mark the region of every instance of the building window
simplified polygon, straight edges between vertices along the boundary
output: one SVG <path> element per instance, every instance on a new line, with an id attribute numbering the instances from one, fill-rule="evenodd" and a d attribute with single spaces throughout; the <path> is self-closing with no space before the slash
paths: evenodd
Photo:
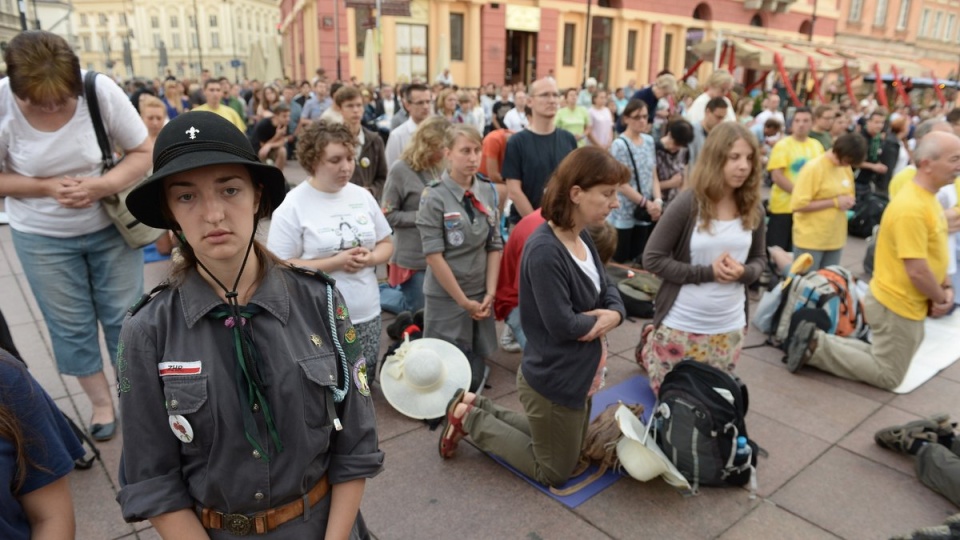
<path id="1" fill-rule="evenodd" d="M 218 24 L 217 17 L 216 15 L 210 15 L 209 18 L 209 24 L 211 28 L 215 28 Z"/>
<path id="2" fill-rule="evenodd" d="M 670 69 L 672 54 L 673 34 L 667 33 L 664 37 L 664 43 L 663 58 L 662 69 Z"/>
<path id="3" fill-rule="evenodd" d="M 563 66 L 574 66 L 574 46 L 576 25 L 573 23 L 564 23 L 563 42 L 563 57 L 562 62 Z"/>
<path id="4" fill-rule="evenodd" d="M 416 78 L 428 80 L 427 53 L 428 49 L 427 26 L 414 24 L 396 24 L 396 68 L 397 76 L 404 77 L 410 80 Z"/>
<path id="5" fill-rule="evenodd" d="M 92 49 L 90 36 L 82 36 L 83 48 L 83 49 L 87 51 L 91 51 Z"/>
<path id="6" fill-rule="evenodd" d="M 627 51 L 626 70 L 635 70 L 635 53 L 638 34 L 636 30 L 628 30 L 627 47 Z"/>
<path id="7" fill-rule="evenodd" d="M 193 48 L 198 48 L 199 46 L 197 35 L 196 33 L 191 33 L 190 36 L 190 46 Z"/>
<path id="8" fill-rule="evenodd" d="M 934 18 L 934 26 L 932 31 L 929 36 L 930 39 L 940 39 L 941 35 L 942 25 L 942 20 L 943 12 L 938 10 Z"/>
<path id="9" fill-rule="evenodd" d="M 108 23 L 108 18 L 106 14 L 100 12 L 99 17 L 99 24 L 102 25 L 107 25 Z"/>
<path id="10" fill-rule="evenodd" d="M 154 47 L 157 49 L 160 49 L 162 44 L 161 40 L 161 36 L 160 33 L 154 33 L 153 36 Z"/>
<path id="11" fill-rule="evenodd" d="M 947 19 L 946 28 L 943 38 L 944 41 L 948 41 L 954 34 L 954 29 L 956 18 L 954 14 L 949 14 Z"/>
<path id="12" fill-rule="evenodd" d="M 450 13 L 450 59 L 454 61 L 463 61 L 464 57 L 464 14 L 460 13 Z"/>
<path id="13" fill-rule="evenodd" d="M 188 15 L 188 27 L 191 28 L 196 28 L 196 21 L 194 16 L 192 15 Z"/>
<path id="14" fill-rule="evenodd" d="M 159 29 L 160 28 L 159 17 L 157 16 L 151 16 L 150 20 L 151 24 L 151 28 L 155 29 Z"/>
<path id="15" fill-rule="evenodd" d="M 80 14 L 80 26 L 83 27 L 87 27 L 88 25 L 88 19 L 87 14 L 83 13 L 85 14 Z"/>
<path id="16" fill-rule="evenodd" d="M 174 15 L 170 17 L 170 27 L 173 28 L 178 28 L 179 24 L 178 17 Z"/>
<path id="17" fill-rule="evenodd" d="M 181 35 L 178 33 L 173 33 L 171 37 L 172 37 L 172 48 L 178 51 L 181 47 Z"/>
<path id="18" fill-rule="evenodd" d="M 924 37 L 928 29 L 930 11 L 927 8 L 922 11 L 921 19 L 918 27 L 918 31 L 919 37 Z"/>
<path id="19" fill-rule="evenodd" d="M 877 27 L 883 27 L 885 26 L 888 7 L 888 0 L 877 0 L 876 7 L 873 24 Z"/>
<path id="20" fill-rule="evenodd" d="M 355 10 L 355 23 L 356 45 L 356 56 L 360 58 L 364 57 L 366 40 L 366 30 L 372 28 L 376 22 L 371 20 L 373 16 L 371 8 L 367 7 L 357 7 Z"/>
<path id="21" fill-rule="evenodd" d="M 848 17 L 848 21 L 853 22 L 859 22 L 862 14 L 863 0 L 852 0 L 850 4 L 850 9 Z"/>
<path id="22" fill-rule="evenodd" d="M 100 38 L 101 51 L 105 52 L 109 54 L 110 50 L 109 38 L 105 35 L 101 35 Z"/>
<path id="23" fill-rule="evenodd" d="M 900 9 L 898 16 L 898 20 L 896 30 L 905 30 L 907 26 L 910 10 L 911 0 L 901 0 Z"/>
<path id="24" fill-rule="evenodd" d="M 212 32 L 210 38 L 211 36 L 211 47 L 214 48 L 220 48 L 219 35 L 217 32 Z"/>

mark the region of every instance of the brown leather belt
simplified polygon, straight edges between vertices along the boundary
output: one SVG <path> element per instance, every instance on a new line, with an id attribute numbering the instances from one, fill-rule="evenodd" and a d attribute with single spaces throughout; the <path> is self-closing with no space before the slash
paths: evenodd
<path id="1" fill-rule="evenodd" d="M 209 508 L 203 508 L 201 512 L 201 523 L 205 529 L 223 530 L 238 536 L 245 536 L 249 534 L 264 534 L 273 530 L 283 524 L 304 515 L 304 496 L 296 500 L 285 505 L 249 516 L 241 514 L 225 514 Z M 305 495 L 311 508 L 327 495 L 330 486 L 326 475 Z"/>

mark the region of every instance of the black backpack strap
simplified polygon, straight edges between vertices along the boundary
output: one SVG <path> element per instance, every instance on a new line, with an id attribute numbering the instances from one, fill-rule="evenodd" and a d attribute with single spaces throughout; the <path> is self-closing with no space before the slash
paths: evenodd
<path id="1" fill-rule="evenodd" d="M 84 94 L 93 126 L 96 133 L 97 140 L 102 154 L 102 162 L 104 171 L 108 170 L 113 167 L 113 155 L 101 114 L 96 89 L 96 78 L 98 74 L 96 71 L 87 71 L 84 77 Z"/>

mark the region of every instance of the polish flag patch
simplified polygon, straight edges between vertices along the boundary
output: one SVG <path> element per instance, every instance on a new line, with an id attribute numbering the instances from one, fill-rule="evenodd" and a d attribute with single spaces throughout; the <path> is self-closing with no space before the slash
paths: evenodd
<path id="1" fill-rule="evenodd" d="M 162 362 L 158 364 L 159 376 L 185 375 L 193 375 L 201 373 L 201 361 L 194 361 L 192 362 Z"/>

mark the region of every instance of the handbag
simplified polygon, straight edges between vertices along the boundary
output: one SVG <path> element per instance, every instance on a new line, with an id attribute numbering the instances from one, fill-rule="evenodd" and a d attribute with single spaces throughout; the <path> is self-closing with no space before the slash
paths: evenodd
<path id="1" fill-rule="evenodd" d="M 164 234 L 163 230 L 153 228 L 141 223 L 138 219 L 131 214 L 126 205 L 126 199 L 130 192 L 138 186 L 139 182 L 115 194 L 101 199 L 101 205 L 129 247 L 137 249 L 150 245 Z M 96 91 L 96 82 L 97 71 L 88 71 L 84 78 L 84 91 L 90 115 L 102 154 L 102 160 L 101 173 L 105 173 L 114 167 L 120 160 L 115 160 L 101 116 Z"/>
<path id="2" fill-rule="evenodd" d="M 637 205 L 634 210 L 633 215 L 635 220 L 648 223 L 655 221 L 644 205 Z M 627 149 L 627 154 L 630 159 L 633 169 L 634 175 L 637 179 L 638 185 L 638 192 L 639 190 L 639 173 L 630 148 L 623 136 L 622 135 L 617 138 L 624 143 Z"/>

